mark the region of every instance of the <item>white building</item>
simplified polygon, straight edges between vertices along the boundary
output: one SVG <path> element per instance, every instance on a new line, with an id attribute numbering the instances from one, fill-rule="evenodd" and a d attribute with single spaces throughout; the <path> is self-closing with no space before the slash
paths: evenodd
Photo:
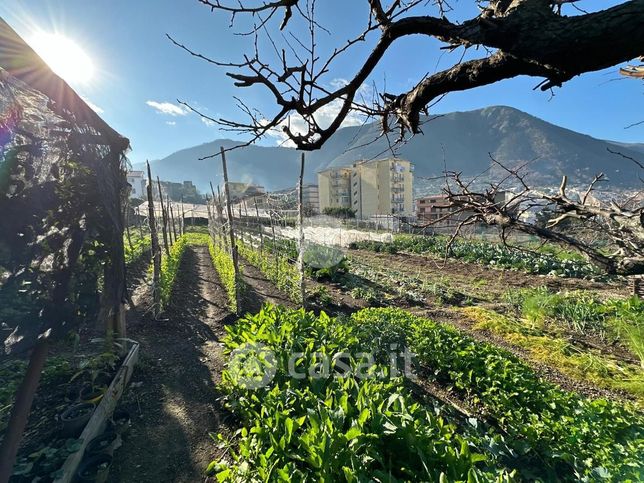
<path id="1" fill-rule="evenodd" d="M 127 183 L 131 186 L 130 197 L 135 198 L 145 199 L 146 195 L 146 188 L 147 184 L 145 176 L 143 171 L 127 171 Z"/>

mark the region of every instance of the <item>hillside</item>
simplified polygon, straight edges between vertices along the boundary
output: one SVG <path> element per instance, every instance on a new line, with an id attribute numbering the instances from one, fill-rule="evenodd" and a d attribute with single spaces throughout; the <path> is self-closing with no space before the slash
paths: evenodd
<path id="1" fill-rule="evenodd" d="M 605 172 L 613 186 L 632 187 L 638 182 L 635 164 L 608 152 L 608 148 L 639 160 L 644 159 L 644 145 L 620 143 L 602 140 L 554 125 L 510 107 L 496 106 L 467 112 L 456 112 L 432 117 L 423 127 L 424 135 L 418 135 L 396 149 L 396 154 L 415 163 L 417 176 L 437 176 L 445 167 L 472 176 L 486 171 L 490 167 L 489 152 L 500 162 L 512 166 L 532 160 L 530 166 L 532 182 L 542 186 L 557 184 L 565 172 L 574 184 L 588 182 L 597 172 Z M 297 176 L 299 153 L 292 149 L 280 147 L 250 146 L 228 153 L 230 180 L 262 184 L 268 189 L 280 189 L 294 186 Z M 379 123 L 373 123 L 360 127 L 347 127 L 338 131 L 321 150 L 307 154 L 306 181 L 315 181 L 315 173 L 324 167 L 348 165 L 357 160 L 388 156 L 387 139 L 378 139 Z M 153 169 L 164 179 L 179 181 L 190 179 L 202 190 L 208 189 L 208 181 L 221 182 L 221 167 L 219 159 L 197 160 L 218 150 L 220 145 L 230 147 L 239 143 L 229 140 L 217 140 L 212 142 L 181 150 L 153 163 Z M 492 168 L 487 174 L 494 178 L 500 173 Z"/>

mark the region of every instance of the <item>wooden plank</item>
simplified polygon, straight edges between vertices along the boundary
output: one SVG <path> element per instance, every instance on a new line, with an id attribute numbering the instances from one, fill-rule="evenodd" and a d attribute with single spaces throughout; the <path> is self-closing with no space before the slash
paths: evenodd
<path id="1" fill-rule="evenodd" d="M 84 455 L 85 450 L 89 442 L 103 432 L 106 424 L 107 419 L 111 416 L 131 377 L 135 363 L 137 363 L 139 354 L 139 343 L 131 340 L 132 346 L 129 352 L 100 402 L 94 411 L 91 418 L 84 429 L 80 437 L 81 443 L 79 450 L 68 457 L 63 466 L 63 475 L 54 483 L 69 483 L 74 480 L 76 471 Z"/>

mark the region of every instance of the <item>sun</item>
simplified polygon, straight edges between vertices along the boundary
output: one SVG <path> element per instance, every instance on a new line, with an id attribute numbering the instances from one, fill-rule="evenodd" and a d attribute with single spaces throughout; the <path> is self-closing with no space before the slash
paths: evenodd
<path id="1" fill-rule="evenodd" d="M 90 58 L 80 46 L 70 39 L 58 33 L 36 32 L 29 43 L 31 46 L 49 66 L 53 71 L 67 82 L 85 84 L 92 80 L 94 73 L 94 65 Z"/>

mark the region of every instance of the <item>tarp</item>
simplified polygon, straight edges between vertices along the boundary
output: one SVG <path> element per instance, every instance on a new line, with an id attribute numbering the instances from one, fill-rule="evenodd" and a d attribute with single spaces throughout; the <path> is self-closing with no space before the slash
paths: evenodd
<path id="1" fill-rule="evenodd" d="M 6 353 L 30 349 L 38 338 L 64 334 L 81 322 L 109 316 L 124 296 L 122 197 L 126 191 L 124 153 L 130 143 L 101 120 L 64 81 L 57 77 L 0 18 L 0 337 Z"/>

